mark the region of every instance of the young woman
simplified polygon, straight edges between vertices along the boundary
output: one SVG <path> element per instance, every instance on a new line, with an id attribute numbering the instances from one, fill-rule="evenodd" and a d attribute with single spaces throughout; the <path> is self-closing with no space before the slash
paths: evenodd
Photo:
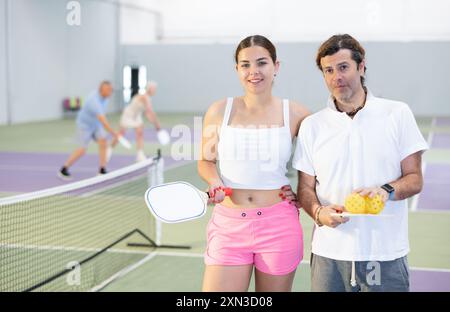
<path id="1" fill-rule="evenodd" d="M 202 142 L 202 154 L 198 164 L 199 175 L 208 183 L 212 202 L 216 204 L 207 228 L 207 246 L 205 254 L 205 269 L 203 291 L 247 291 L 254 266 L 255 268 L 255 291 L 290 291 L 296 269 L 303 256 L 302 230 L 299 221 L 298 209 L 294 205 L 280 198 L 280 188 L 289 183 L 286 166 L 291 156 L 293 138 L 298 132 L 301 121 L 309 114 L 305 107 L 295 102 L 278 98 L 272 95 L 272 87 L 280 66 L 274 45 L 265 37 L 257 35 L 246 38 L 239 43 L 235 54 L 236 70 L 244 91 L 244 95 L 218 101 L 212 104 L 205 115 Z M 229 197 L 225 197 L 224 187 L 231 187 L 234 193 Z"/>

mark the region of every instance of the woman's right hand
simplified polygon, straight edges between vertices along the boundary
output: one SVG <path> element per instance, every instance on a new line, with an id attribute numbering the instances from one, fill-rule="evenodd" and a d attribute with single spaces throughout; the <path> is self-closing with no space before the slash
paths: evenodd
<path id="1" fill-rule="evenodd" d="M 208 200 L 208 204 L 215 204 L 219 203 L 223 201 L 225 197 L 225 190 L 224 192 L 225 186 L 221 183 L 217 183 L 215 184 L 211 184 L 208 189 L 209 198 Z"/>

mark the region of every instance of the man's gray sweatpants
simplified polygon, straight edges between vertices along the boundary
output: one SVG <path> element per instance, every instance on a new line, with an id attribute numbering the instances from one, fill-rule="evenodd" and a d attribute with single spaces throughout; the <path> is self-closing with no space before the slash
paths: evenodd
<path id="1" fill-rule="evenodd" d="M 311 254 L 311 290 L 314 292 L 353 292 L 357 291 L 368 292 L 409 292 L 409 271 L 408 267 L 407 256 L 390 261 L 355 261 L 353 266 L 352 261 L 345 261 L 335 260 L 320 256 Z M 354 270 L 352 275 L 352 266 Z"/>

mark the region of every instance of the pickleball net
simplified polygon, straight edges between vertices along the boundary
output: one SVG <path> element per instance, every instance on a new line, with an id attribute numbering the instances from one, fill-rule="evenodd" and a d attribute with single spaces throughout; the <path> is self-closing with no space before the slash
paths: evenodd
<path id="1" fill-rule="evenodd" d="M 147 257 L 151 250 L 134 246 L 144 246 L 157 247 L 161 240 L 161 225 L 149 212 L 144 201 L 144 193 L 149 186 L 162 183 L 164 179 L 164 162 L 159 151 L 157 156 L 110 173 L 85 180 L 41 191 L 0 199 L 0 291 L 86 291 L 95 289 L 116 274 Z"/>

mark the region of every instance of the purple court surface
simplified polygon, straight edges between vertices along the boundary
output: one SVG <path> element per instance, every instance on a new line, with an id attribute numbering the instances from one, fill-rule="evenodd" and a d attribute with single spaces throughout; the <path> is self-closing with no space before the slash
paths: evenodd
<path id="1" fill-rule="evenodd" d="M 419 198 L 417 208 L 420 210 L 425 210 L 450 211 L 450 185 L 450 164 L 440 163 L 427 163 L 424 178 L 424 186 Z M 435 149 L 450 149 L 450 133 L 439 133 L 434 133 L 430 148 Z M 450 118 L 441 118 L 443 117 L 435 119 L 435 127 L 443 127 L 450 126 Z"/>
<path id="2" fill-rule="evenodd" d="M 419 210 L 435 210 L 450 211 L 450 164 L 435 164 L 431 163 L 426 166 L 424 178 L 424 184 L 423 189 L 419 197 L 418 206 L 417 206 Z"/>
<path id="3" fill-rule="evenodd" d="M 432 141 L 431 148 L 444 149 L 450 149 L 450 133 L 434 133 Z"/>
<path id="4" fill-rule="evenodd" d="M 68 157 L 68 153 L 53 153 L 49 154 L 41 153 L 30 153 L 0 152 L 0 192 L 23 193 L 36 191 L 65 184 L 67 184 L 67 181 L 63 181 L 57 177 L 57 172 Z M 96 176 L 98 169 L 98 154 L 86 154 L 77 162 L 70 169 L 73 179 L 69 182 L 73 182 Z M 135 163 L 135 156 L 115 155 L 113 155 L 107 167 L 108 171 L 116 170 Z M 175 165 L 175 161 L 169 157 L 164 157 L 166 168 Z"/>
<path id="5" fill-rule="evenodd" d="M 440 118 L 436 118 L 435 126 L 442 127 L 448 127 L 446 126 L 450 127 L 450 117 L 438 117 Z"/>
<path id="6" fill-rule="evenodd" d="M 450 270 L 443 271 L 439 270 L 423 269 L 414 268 L 410 270 L 410 290 L 414 292 L 450 292 Z"/>

